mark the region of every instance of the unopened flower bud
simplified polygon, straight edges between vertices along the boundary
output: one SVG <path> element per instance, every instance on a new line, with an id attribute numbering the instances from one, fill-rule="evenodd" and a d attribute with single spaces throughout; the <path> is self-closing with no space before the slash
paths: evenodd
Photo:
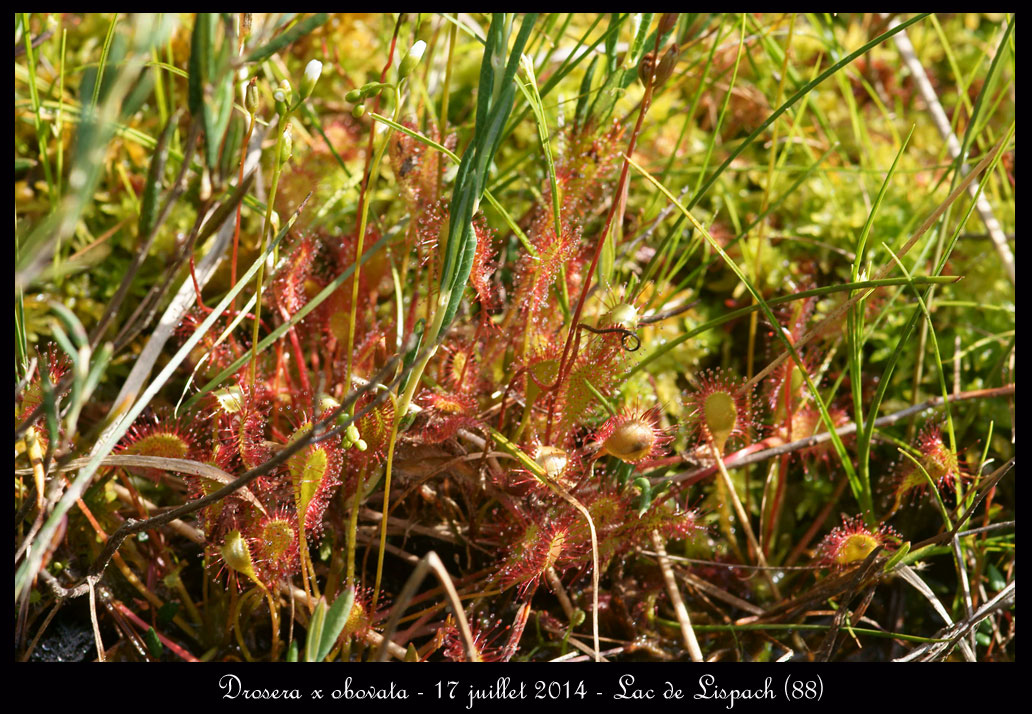
<path id="1" fill-rule="evenodd" d="M 362 93 L 360 89 L 353 89 L 345 94 L 345 100 L 350 103 L 354 104 L 360 102 L 363 97 Z"/>
<path id="2" fill-rule="evenodd" d="M 308 98 L 312 93 L 322 71 L 322 63 L 318 60 L 312 60 L 307 64 L 300 87 L 300 98 L 303 100 Z"/>
<path id="3" fill-rule="evenodd" d="M 412 45 L 407 54 L 400 64 L 398 76 L 399 81 L 408 76 L 421 60 L 426 48 L 426 44 L 423 40 L 419 40 Z"/>
<path id="4" fill-rule="evenodd" d="M 638 68 L 638 77 L 641 83 L 645 86 L 649 86 L 655 71 L 656 61 L 654 52 L 648 52 L 643 56 Z"/>
<path id="5" fill-rule="evenodd" d="M 249 545 L 239 530 L 234 530 L 227 534 L 224 543 L 220 549 L 224 561 L 231 569 L 244 575 L 253 581 L 258 582 Z"/>
<path id="6" fill-rule="evenodd" d="M 292 155 L 292 150 L 293 146 L 291 126 L 288 122 L 283 130 L 283 141 L 281 159 L 281 163 L 287 163 L 290 159 Z"/>
<path id="7" fill-rule="evenodd" d="M 538 449 L 535 459 L 536 463 L 541 467 L 550 478 L 556 479 L 563 474 L 569 462 L 569 458 L 567 452 L 557 447 L 543 446 Z"/>
<path id="8" fill-rule="evenodd" d="M 273 95 L 276 103 L 276 111 L 281 116 L 285 115 L 289 109 L 292 99 L 292 92 L 289 80 L 283 79 Z"/>
<path id="9" fill-rule="evenodd" d="M 662 86 L 671 75 L 677 61 L 679 54 L 679 49 L 677 44 L 673 42 L 661 59 L 659 64 L 655 71 L 655 82 L 657 87 Z"/>
<path id="10" fill-rule="evenodd" d="M 658 33 L 660 37 L 670 32 L 676 24 L 679 14 L 680 13 L 664 13 L 659 20 Z"/>
<path id="11" fill-rule="evenodd" d="M 259 105 L 259 94 L 256 83 L 256 79 L 252 78 L 248 84 L 245 91 L 245 107 L 249 113 L 253 115 L 257 112 Z"/>
<path id="12" fill-rule="evenodd" d="M 359 442 L 361 437 L 359 431 L 357 427 L 354 423 L 348 425 L 345 433 L 346 439 L 353 444 Z"/>
<path id="13" fill-rule="evenodd" d="M 352 114 L 355 119 L 359 118 L 363 116 L 366 109 L 364 104 L 357 104 L 352 110 Z"/>

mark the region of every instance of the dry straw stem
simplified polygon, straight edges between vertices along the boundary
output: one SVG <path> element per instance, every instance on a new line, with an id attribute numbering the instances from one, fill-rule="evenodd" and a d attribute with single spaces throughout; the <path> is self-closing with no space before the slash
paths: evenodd
<path id="1" fill-rule="evenodd" d="M 396 629 L 403 613 L 429 571 L 432 570 L 440 581 L 457 622 L 457 626 L 465 647 L 466 659 L 470 662 L 477 661 L 477 653 L 471 630 L 454 583 L 436 552 L 430 551 L 417 564 L 391 609 L 391 614 L 382 634 L 382 642 L 372 661 L 383 662 L 387 654 L 387 645 Z"/>
<path id="2" fill-rule="evenodd" d="M 101 462 L 100 466 L 151 468 L 169 472 L 186 473 L 221 483 L 225 485 L 231 484 L 237 479 L 224 471 L 210 464 L 186 459 L 129 454 L 116 454 L 105 457 Z M 83 467 L 89 463 L 90 457 L 82 457 L 58 466 L 55 470 L 59 472 L 69 472 Z M 245 487 L 239 489 L 240 495 L 263 514 L 267 515 L 265 508 L 249 489 Z M 15 473 L 21 475 L 31 472 L 31 469 L 16 469 Z"/>
<path id="3" fill-rule="evenodd" d="M 704 659 L 687 610 L 681 597 L 673 570 L 667 555 L 662 539 L 657 531 L 652 531 L 651 536 L 652 542 L 657 554 L 658 560 L 669 597 L 674 608 L 681 630 L 683 641 L 693 662 L 702 662 Z"/>
<path id="4" fill-rule="evenodd" d="M 733 482 L 725 466 L 723 456 L 712 439 L 709 440 L 712 455 L 715 460 L 724 483 L 725 488 L 728 493 L 740 523 L 746 535 L 748 543 L 758 562 L 775 598 L 780 599 L 781 595 L 777 586 L 767 567 L 766 559 L 752 529 L 748 514 L 738 496 Z"/>
<path id="5" fill-rule="evenodd" d="M 1015 585 L 1016 581 L 1012 580 L 1007 586 L 970 616 L 937 633 L 936 642 L 925 643 L 917 647 L 895 661 L 916 661 L 929 662 L 943 659 L 960 643 L 962 638 L 988 616 L 998 611 L 1012 608 L 1016 602 L 1016 592 Z"/>
<path id="6" fill-rule="evenodd" d="M 927 105 L 933 121 L 946 143 L 951 156 L 956 160 L 960 155 L 962 150 L 961 145 L 956 135 L 921 62 L 917 57 L 913 46 L 905 28 L 892 38 L 917 85 L 920 92 Z M 976 202 L 976 208 L 987 230 L 1012 284 L 1015 283 L 1015 265 L 1014 256 L 1009 247 L 1006 236 L 989 203 L 983 192 L 979 192 L 976 186 L 970 184 L 969 192 Z M 888 20 L 889 27 L 894 29 L 901 23 L 894 17 Z M 968 167 L 963 163 L 960 168 L 961 173 L 966 173 Z M 883 12 L 880 17 L 888 18 Z"/>

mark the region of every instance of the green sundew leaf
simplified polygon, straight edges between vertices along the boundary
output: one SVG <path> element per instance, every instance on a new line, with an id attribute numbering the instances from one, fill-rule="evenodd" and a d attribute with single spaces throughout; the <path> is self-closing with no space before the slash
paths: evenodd
<path id="1" fill-rule="evenodd" d="M 909 553 L 911 545 L 910 541 L 907 541 L 902 544 L 884 566 L 883 572 L 890 573 L 906 556 Z"/>
<path id="2" fill-rule="evenodd" d="M 164 653 L 164 647 L 157 635 L 157 634 L 153 627 L 149 627 L 144 636 L 150 655 L 156 659 L 160 659 Z"/>
<path id="3" fill-rule="evenodd" d="M 289 44 L 313 31 L 325 23 L 329 17 L 328 13 L 317 13 L 298 23 L 278 37 L 251 52 L 247 57 L 246 61 L 250 63 L 262 61 Z"/>
<path id="4" fill-rule="evenodd" d="M 80 97 L 91 97 L 90 105 L 96 106 L 103 102 L 117 78 L 119 71 L 119 66 L 125 58 L 127 47 L 126 35 L 115 32 L 118 21 L 117 14 L 109 24 L 102 48 L 100 60 L 97 65 L 87 67 L 83 73 L 82 83 L 80 87 Z"/>
<path id="5" fill-rule="evenodd" d="M 594 401 L 600 398 L 604 399 L 611 394 L 616 377 L 609 372 L 609 367 L 588 362 L 581 362 L 570 369 L 558 398 L 564 405 L 561 418 L 557 420 L 554 435 L 557 443 L 561 443 L 574 427 L 595 411 Z"/>
<path id="6" fill-rule="evenodd" d="M 113 354 L 113 344 L 110 342 L 105 342 L 95 351 L 91 366 L 82 388 L 82 397 L 83 401 L 88 400 L 92 393 L 98 385 L 101 378 L 105 372 Z"/>
<path id="7" fill-rule="evenodd" d="M 164 627 L 171 623 L 178 612 L 180 608 L 180 603 L 175 601 L 168 601 L 158 610 L 157 617 L 158 623 Z"/>
<path id="8" fill-rule="evenodd" d="M 159 138 L 150 164 L 142 198 L 137 233 L 141 237 L 148 236 L 153 228 L 157 213 L 157 201 L 168 156 L 171 138 L 178 124 L 179 112 L 175 111 L 169 118 Z"/>
<path id="9" fill-rule="evenodd" d="M 612 284 L 615 268 L 616 248 L 615 241 L 616 227 L 615 224 L 604 238 L 597 269 L 598 284 L 604 288 L 609 288 Z"/>
<path id="10" fill-rule="evenodd" d="M 633 484 L 640 492 L 637 502 L 637 514 L 639 518 L 651 507 L 653 495 L 651 484 L 648 478 L 640 477 L 634 480 Z"/>
<path id="11" fill-rule="evenodd" d="M 307 662 L 316 662 L 321 661 L 318 655 L 322 639 L 327 608 L 325 597 L 320 597 L 316 605 L 311 617 L 308 629 L 305 649 Z"/>
<path id="12" fill-rule="evenodd" d="M 286 662 L 297 662 L 299 655 L 299 648 L 298 644 L 296 640 L 292 640 L 288 648 L 286 655 Z"/>
<path id="13" fill-rule="evenodd" d="M 355 598 L 355 591 L 349 587 L 344 594 L 338 597 L 326 613 L 320 637 L 315 661 L 323 661 L 329 653 L 347 623 L 352 611 Z"/>
<path id="14" fill-rule="evenodd" d="M 304 527 L 304 520 L 309 506 L 317 491 L 328 468 L 328 456 L 324 449 L 309 447 L 293 455 L 287 462 L 294 490 L 297 513 L 300 527 Z M 312 429 L 311 423 L 304 425 L 297 430 L 291 438 L 292 443 Z"/>

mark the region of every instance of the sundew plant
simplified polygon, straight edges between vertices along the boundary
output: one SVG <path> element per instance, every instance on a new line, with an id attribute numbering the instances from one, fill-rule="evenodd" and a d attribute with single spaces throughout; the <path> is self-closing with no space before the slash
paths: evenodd
<path id="1" fill-rule="evenodd" d="M 17 660 L 220 661 L 706 661 L 1013 660 L 1015 653 L 1015 39 L 1014 14 L 19 14 L 15 14 L 14 651 Z"/>

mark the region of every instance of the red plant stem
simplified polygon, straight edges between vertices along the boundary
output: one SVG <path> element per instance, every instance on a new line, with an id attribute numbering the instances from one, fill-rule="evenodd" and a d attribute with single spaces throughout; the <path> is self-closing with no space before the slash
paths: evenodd
<path id="1" fill-rule="evenodd" d="M 199 660 L 177 644 L 156 630 L 154 631 L 159 640 L 180 658 L 190 662 L 199 662 Z M 146 630 L 152 627 L 141 619 L 120 601 L 114 600 L 112 604 L 121 614 L 129 618 L 139 627 Z"/>
<path id="2" fill-rule="evenodd" d="M 286 368 L 284 360 L 284 349 L 282 341 L 277 341 L 276 371 L 275 375 L 276 383 L 275 393 L 279 392 L 278 387 L 280 375 L 282 375 L 285 383 L 284 388 L 289 393 L 293 393 L 294 387 L 289 372 Z M 280 410 L 275 410 L 278 416 Z"/>
<path id="3" fill-rule="evenodd" d="M 195 261 L 192 252 L 189 258 L 189 264 L 190 272 L 195 291 L 198 306 L 207 313 L 210 313 L 212 309 L 205 306 L 203 302 L 202 296 L 195 270 Z"/>
<path id="4" fill-rule="evenodd" d="M 551 391 L 544 443 L 549 446 L 557 394 L 572 367 L 572 359 L 568 360 L 572 345 L 579 333 L 578 327 L 586 298 L 590 290 L 592 278 L 597 268 L 602 248 L 611 228 L 615 216 L 620 205 L 620 199 L 625 187 L 629 173 L 629 162 L 624 160 L 617 189 L 604 228 L 597 241 L 590 267 L 584 276 L 584 283 L 574 311 L 570 328 L 557 372 L 558 378 Z M 631 135 L 625 157 L 629 157 L 633 154 L 643 123 L 644 117 L 651 103 L 654 86 L 651 77 L 645 89 L 635 127 Z M 657 55 L 660 37 L 657 34 Z"/>
<path id="5" fill-rule="evenodd" d="M 376 125 L 374 121 L 371 125 L 366 149 L 365 164 L 363 173 L 364 178 L 357 206 L 356 216 L 360 217 L 355 255 L 355 271 L 352 277 L 352 290 L 351 313 L 356 315 L 357 306 L 356 302 L 361 270 L 365 232 L 369 229 L 362 225 L 361 218 L 364 214 L 365 201 L 369 200 L 368 191 L 373 178 L 370 173 L 375 150 Z M 346 347 L 345 388 L 349 390 L 352 370 L 352 354 L 354 347 L 354 318 L 348 324 L 348 338 Z M 394 28 L 387 61 L 380 75 L 381 84 L 386 82 L 387 74 L 393 62 L 402 16 L 399 16 Z M 379 113 L 381 100 L 379 92 L 374 99 L 373 113 Z M 396 102 L 400 100 L 400 96 L 396 96 Z"/>
<path id="6" fill-rule="evenodd" d="M 314 394 L 313 394 L 307 372 L 306 362 L 296 330 L 296 327 L 291 327 L 288 331 L 295 356 L 296 361 L 302 388 L 308 396 L 309 400 L 314 400 Z M 281 307 L 280 311 L 284 321 L 289 321 L 290 317 L 286 310 Z"/>

